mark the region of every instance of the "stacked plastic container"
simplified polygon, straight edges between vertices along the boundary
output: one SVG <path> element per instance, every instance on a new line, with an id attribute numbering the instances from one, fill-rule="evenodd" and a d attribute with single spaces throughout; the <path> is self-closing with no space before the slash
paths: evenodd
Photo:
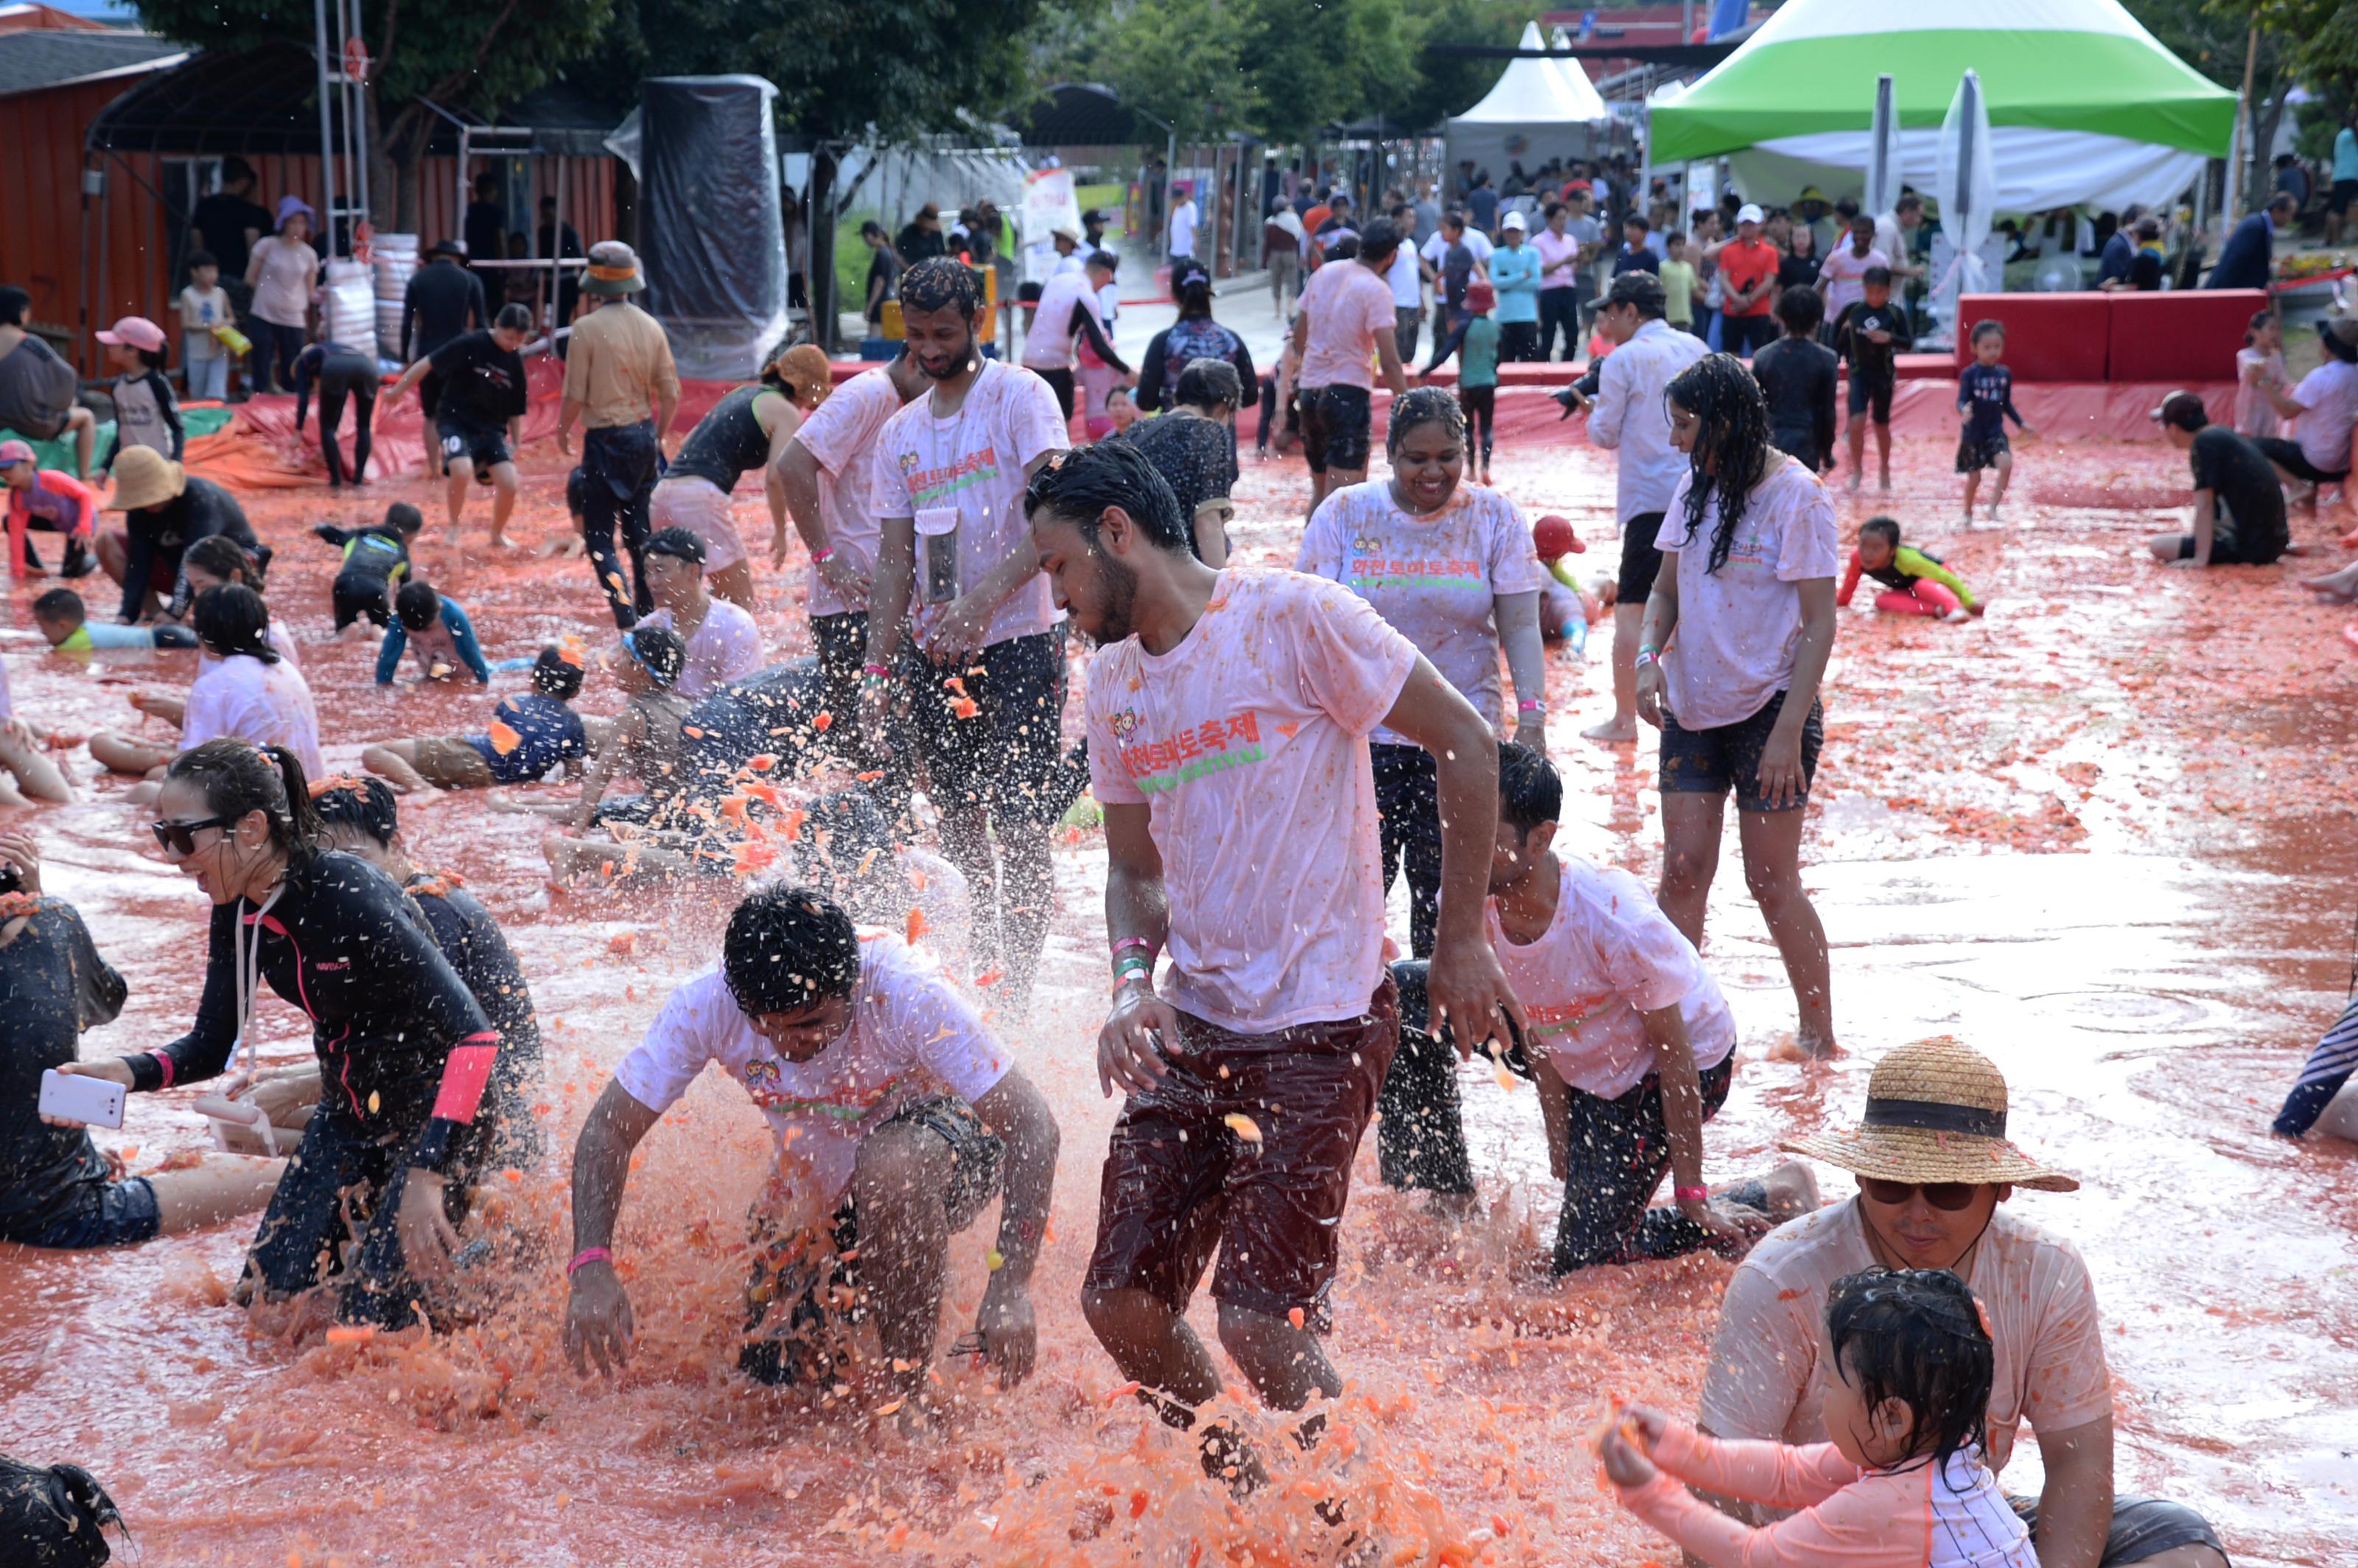
<path id="1" fill-rule="evenodd" d="M 328 262 L 322 311 L 330 341 L 375 357 L 377 350 L 377 332 L 373 286 L 368 266 L 356 261 L 339 259 Z"/>
<path id="2" fill-rule="evenodd" d="M 399 354 L 401 337 L 401 321 L 407 283 L 419 265 L 417 234 L 384 233 L 374 236 L 374 280 L 376 336 L 380 359 L 391 361 Z"/>

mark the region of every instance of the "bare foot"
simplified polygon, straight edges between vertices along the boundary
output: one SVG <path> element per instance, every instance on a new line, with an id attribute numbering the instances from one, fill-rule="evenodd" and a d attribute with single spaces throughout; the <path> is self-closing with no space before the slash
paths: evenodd
<path id="1" fill-rule="evenodd" d="M 1600 744 L 1609 745 L 1634 742 L 1638 737 L 1637 722 L 1634 717 L 1617 717 L 1586 728 L 1579 731 L 1582 737 Z"/>
<path id="2" fill-rule="evenodd" d="M 1832 1039 L 1814 1036 L 1802 1031 L 1790 1034 L 1779 1036 L 1766 1054 L 1768 1060 L 1783 1062 L 1820 1062 L 1832 1060 L 1843 1054 L 1839 1047 Z"/>
<path id="3" fill-rule="evenodd" d="M 1847 488 L 1851 493 L 1855 494 L 1860 491 L 1862 483 L 1862 473 L 1854 466 L 1848 478 Z"/>
<path id="4" fill-rule="evenodd" d="M 1880 488 L 1883 492 L 1887 494 L 1891 492 L 1893 487 L 1890 474 L 1887 467 L 1880 474 Z"/>

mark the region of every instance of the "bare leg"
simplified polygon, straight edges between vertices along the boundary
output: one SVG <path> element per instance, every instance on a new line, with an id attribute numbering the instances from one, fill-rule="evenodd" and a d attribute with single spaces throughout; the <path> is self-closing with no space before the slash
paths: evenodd
<path id="1" fill-rule="evenodd" d="M 1966 521 L 1971 522 L 1981 479 L 1981 470 L 1975 470 L 1966 474 L 1963 502 L 1963 514 Z"/>
<path id="2" fill-rule="evenodd" d="M 1054 908 L 1055 895 L 1051 832 L 1048 825 L 1002 820 L 998 823 L 997 840 L 1003 865 L 1001 890 L 1002 964 L 1006 971 L 1011 1003 L 1020 1011 L 1027 1009 Z"/>
<path id="3" fill-rule="evenodd" d="M 397 794 L 415 794 L 431 798 L 440 792 L 416 770 L 416 742 L 409 739 L 369 745 L 363 749 L 362 762 L 365 770 L 386 779 Z"/>
<path id="4" fill-rule="evenodd" d="M 109 579 L 118 585 L 123 583 L 127 570 L 128 554 L 126 538 L 122 531 L 109 528 L 99 532 L 94 542 L 94 552 L 102 568 Z"/>
<path id="5" fill-rule="evenodd" d="M 1890 469 L 1891 428 L 1887 423 L 1875 423 L 1874 429 L 1878 456 L 1880 489 L 1887 494 L 1892 489 Z"/>
<path id="6" fill-rule="evenodd" d="M 2218 1551 L 2201 1543 L 2191 1543 L 2173 1548 L 2139 1560 L 2138 1568 L 2228 1568 L 2227 1559 Z"/>
<path id="7" fill-rule="evenodd" d="M 976 969 L 981 973 L 1003 967 L 1008 956 L 1003 932 L 999 870 L 988 833 L 986 815 L 981 807 L 963 805 L 941 811 L 940 834 L 944 854 L 968 879 L 972 915 L 971 950 Z"/>
<path id="8" fill-rule="evenodd" d="M 159 1215 L 159 1236 L 209 1226 L 265 1206 L 272 1197 L 288 1162 L 283 1159 L 261 1159 L 233 1155 L 216 1155 L 193 1167 L 157 1173 L 147 1178 L 157 1199 Z"/>
<path id="9" fill-rule="evenodd" d="M 1277 1410 L 1301 1410 L 1315 1393 L 1333 1398 L 1342 1392 L 1343 1381 L 1325 1354 L 1320 1338 L 1306 1328 L 1295 1328 L 1289 1320 L 1249 1311 L 1225 1302 L 1218 1304 L 1218 1334 L 1222 1344 L 1266 1404 Z"/>
<path id="10" fill-rule="evenodd" d="M 446 465 L 446 543 L 455 547 L 460 540 L 460 527 L 468 493 L 474 478 L 471 460 L 462 457 L 449 460 Z"/>
<path id="11" fill-rule="evenodd" d="M 1610 719 L 1581 730 L 1582 737 L 1604 743 L 1617 744 L 1637 740 L 1635 658 L 1642 633 L 1644 605 L 1617 604 L 1614 611 L 1614 634 L 1611 652 L 1612 676 L 1615 697 L 1615 712 Z"/>
<path id="12" fill-rule="evenodd" d="M 1996 520 L 2010 481 L 2013 460 L 2011 451 L 2000 451 L 1996 458 L 1996 478 L 1991 493 L 1988 514 L 1991 520 Z"/>
<path id="13" fill-rule="evenodd" d="M 923 1386 L 938 1330 L 949 1240 L 946 1200 L 953 1168 L 949 1149 L 939 1137 L 906 1125 L 881 1130 L 860 1146 L 852 1186 L 859 1220 L 859 1241 L 882 1351 L 892 1369 L 886 1381 L 903 1394 Z"/>
<path id="14" fill-rule="evenodd" d="M 516 503 L 518 492 L 516 472 L 513 462 L 503 462 L 492 467 L 493 491 L 493 512 L 489 543 L 495 548 L 505 544 L 505 529 Z"/>
<path id="15" fill-rule="evenodd" d="M 2301 585 L 2329 598 L 2346 602 L 2358 599 L 2358 562 L 2353 562 L 2335 571 L 2303 580 Z"/>
<path id="16" fill-rule="evenodd" d="M 714 596 L 736 604 L 750 613 L 756 611 L 751 560 L 738 562 L 708 573 L 707 587 Z"/>
<path id="17" fill-rule="evenodd" d="M 542 848 L 550 870 L 550 881 L 561 883 L 593 877 L 655 881 L 685 880 L 696 870 L 688 857 L 677 851 L 644 843 L 623 843 L 609 838 L 584 838 L 557 832 L 545 837 Z"/>
<path id="18" fill-rule="evenodd" d="M 1866 422 L 1856 415 L 1850 418 L 1846 437 L 1850 463 L 1848 488 L 1853 492 L 1858 492 L 1862 484 L 1866 430 Z"/>
<path id="19" fill-rule="evenodd" d="M 112 772 L 142 778 L 168 763 L 175 753 L 171 749 L 107 731 L 91 737 L 88 745 L 92 758 Z"/>
<path id="20" fill-rule="evenodd" d="M 1797 1044 L 1812 1056 L 1831 1056 L 1836 1050 L 1831 1007 L 1829 958 L 1824 930 L 1800 877 L 1799 856 L 1805 812 L 1798 809 L 1773 812 L 1739 810 L 1739 828 L 1747 887 L 1759 908 L 1782 957 L 1800 1009 Z"/>
<path id="21" fill-rule="evenodd" d="M 2346 1085 L 2325 1108 L 2315 1125 L 2317 1130 L 2345 1141 L 2358 1141 L 2358 1082 Z"/>
<path id="22" fill-rule="evenodd" d="M 2147 546 L 2156 559 L 2166 563 L 2174 562 L 2180 558 L 2182 535 L 2175 533 L 2147 536 Z"/>
<path id="23" fill-rule="evenodd" d="M 1203 1344 L 1186 1321 L 1145 1290 L 1128 1289 L 1114 1291 L 1085 1291 L 1081 1303 L 1086 1320 L 1123 1376 L 1191 1408 L 1216 1399 L 1221 1390 L 1218 1373 Z"/>
<path id="24" fill-rule="evenodd" d="M 1726 798 L 1726 793 L 1664 792 L 1661 796 L 1664 840 L 1662 876 L 1657 900 L 1665 915 L 1698 949 L 1702 948 L 1706 901 L 1718 864 Z"/>
<path id="25" fill-rule="evenodd" d="M 93 463 L 96 425 L 95 416 L 90 409 L 78 405 L 70 410 L 68 416 L 66 427 L 75 433 L 77 478 L 85 483 L 89 481 Z"/>
<path id="26" fill-rule="evenodd" d="M 58 763 L 38 745 L 27 738 L 0 728 L 0 767 L 14 775 L 16 785 L 27 798 L 62 804 L 73 798 L 70 784 Z"/>

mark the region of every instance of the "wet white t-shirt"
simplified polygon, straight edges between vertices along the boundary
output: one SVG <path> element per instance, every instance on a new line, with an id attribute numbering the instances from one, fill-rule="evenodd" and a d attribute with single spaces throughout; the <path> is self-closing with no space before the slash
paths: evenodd
<path id="1" fill-rule="evenodd" d="M 280 744 L 293 749 L 309 777 L 323 777 L 314 697 L 302 674 L 284 660 L 267 665 L 251 655 L 236 654 L 202 665 L 187 696 L 180 742 L 182 752 L 222 735 L 239 738 L 259 745 Z"/>
<path id="2" fill-rule="evenodd" d="M 848 1032 L 808 1063 L 782 1057 L 741 1011 L 717 965 L 675 990 L 643 1039 L 616 1067 L 616 1082 L 639 1103 L 660 1114 L 678 1100 L 706 1064 L 717 1064 L 743 1087 L 769 1119 L 780 1141 L 783 1165 L 806 1169 L 814 1195 L 830 1204 L 849 1185 L 861 1141 L 905 1105 L 947 1091 L 973 1104 L 998 1084 L 1012 1065 L 941 967 L 892 935 L 862 931 L 860 974 Z"/>
<path id="3" fill-rule="evenodd" d="M 687 641 L 676 690 L 684 697 L 696 700 L 719 687 L 762 669 L 765 656 L 758 626 L 750 613 L 730 600 L 711 599 L 695 635 Z M 665 609 L 646 616 L 642 624 L 676 630 L 673 614 Z"/>
<path id="4" fill-rule="evenodd" d="M 2341 473 L 2350 469 L 2353 424 L 2358 422 L 2358 365 L 2329 357 L 2303 378 L 2291 395 L 2305 410 L 2298 418 L 2298 441 L 2308 462 L 2323 473 Z"/>
<path id="5" fill-rule="evenodd" d="M 1305 388 L 1339 384 L 1373 392 L 1379 341 L 1389 340 L 1398 327 L 1392 291 L 1384 276 L 1355 259 L 1331 262 L 1318 270 L 1303 287 L 1298 308 L 1309 319 L 1298 382 Z"/>
<path id="6" fill-rule="evenodd" d="M 987 361 L 957 412 L 943 419 L 933 415 L 931 394 L 918 397 L 889 419 L 876 439 L 871 468 L 871 501 L 879 518 L 914 517 L 917 526 L 913 619 L 922 635 L 947 605 L 928 592 L 929 539 L 955 530 L 957 593 L 968 592 L 1014 551 L 1030 549 L 1030 528 L 1022 505 L 1028 465 L 1044 453 L 1067 449 L 1070 435 L 1055 391 L 1033 371 Z M 987 635 L 992 644 L 1048 631 L 1058 620 L 1047 578 L 1036 573 L 1001 604 Z"/>
<path id="7" fill-rule="evenodd" d="M 1394 499 L 1390 480 L 1367 481 L 1336 491 L 1319 505 L 1305 532 L 1295 569 L 1341 583 L 1374 606 L 1386 622 L 1404 634 L 1496 730 L 1501 723 L 1500 643 L 1494 605 L 1495 597 L 1539 590 L 1547 579 L 1535 551 L 1530 528 L 1514 504 L 1494 490 L 1461 483 L 1440 513 L 1426 516 L 1406 513 Z M 1405 745 L 1412 743 L 1380 726 L 1371 736 L 1376 744 Z"/>
<path id="8" fill-rule="evenodd" d="M 1751 493 L 1724 565 L 1715 573 L 1707 569 L 1720 514 L 1716 499 L 1706 508 L 1698 533 L 1689 535 L 1685 507 L 1693 475 L 1682 481 L 1668 508 L 1656 546 L 1674 558 L 1680 615 L 1671 645 L 1662 655 L 1670 707 L 1683 729 L 1699 731 L 1748 719 L 1790 684 L 1801 630 L 1799 581 L 1834 578 L 1839 564 L 1833 499 L 1805 466 L 1787 456 Z"/>
<path id="9" fill-rule="evenodd" d="M 1102 333 L 1104 325 L 1096 291 L 1083 267 L 1051 277 L 1044 287 L 1022 351 L 1022 364 L 1033 369 L 1071 369 L 1076 341 L 1073 317 L 1077 307 L 1097 322 Z"/>
<path id="10" fill-rule="evenodd" d="M 1177 647 L 1160 656 L 1147 654 L 1134 636 L 1098 651 L 1088 670 L 1087 718 L 1093 793 L 1105 805 L 1151 805 L 1150 831 L 1161 857 L 1169 904 L 1169 974 L 1162 989 L 1176 1008 L 1225 1028 L 1253 1036 L 1362 1014 L 1383 976 L 1384 903 L 1379 879 L 1378 817 L 1368 736 L 1399 699 L 1417 658 L 1413 645 L 1348 589 L 1305 574 L 1233 567 L 1221 573 L 1206 611 Z"/>
<path id="11" fill-rule="evenodd" d="M 838 386 L 818 406 L 805 416 L 793 438 L 811 454 L 820 467 L 822 507 L 831 549 L 863 579 L 872 582 L 881 525 L 871 503 L 872 447 L 886 422 L 904 406 L 899 392 L 886 369 L 869 370 Z M 827 583 L 814 563 L 809 574 L 806 608 L 812 618 L 844 613 L 849 609 Z"/>
<path id="12" fill-rule="evenodd" d="M 1650 894 L 1629 873 L 1568 857 L 1563 859 L 1558 906 L 1548 930 L 1528 946 L 1512 943 L 1502 930 L 1494 903 L 1486 903 L 1487 934 L 1528 1021 L 1527 1049 L 1548 1057 L 1560 1078 L 1570 1087 L 1602 1098 L 1616 1099 L 1639 1086 L 1657 1064 L 1639 1013 L 1679 1003 L 1698 1069 L 1715 1066 L 1732 1053 L 1736 1036 L 1729 1006 L 1692 945 L 1660 911 Z"/>

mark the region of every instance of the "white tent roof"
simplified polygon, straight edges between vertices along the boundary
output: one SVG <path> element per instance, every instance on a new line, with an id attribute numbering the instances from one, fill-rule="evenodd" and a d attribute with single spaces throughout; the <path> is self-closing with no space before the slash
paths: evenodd
<path id="1" fill-rule="evenodd" d="M 1451 117 L 1452 125 L 1539 125 L 1597 122 L 1610 117 L 1602 98 L 1576 61 L 1548 59 L 1513 59 L 1489 93 L 1466 114 Z M 1519 47 L 1527 49 L 1549 48 L 1536 21 L 1528 23 Z"/>

